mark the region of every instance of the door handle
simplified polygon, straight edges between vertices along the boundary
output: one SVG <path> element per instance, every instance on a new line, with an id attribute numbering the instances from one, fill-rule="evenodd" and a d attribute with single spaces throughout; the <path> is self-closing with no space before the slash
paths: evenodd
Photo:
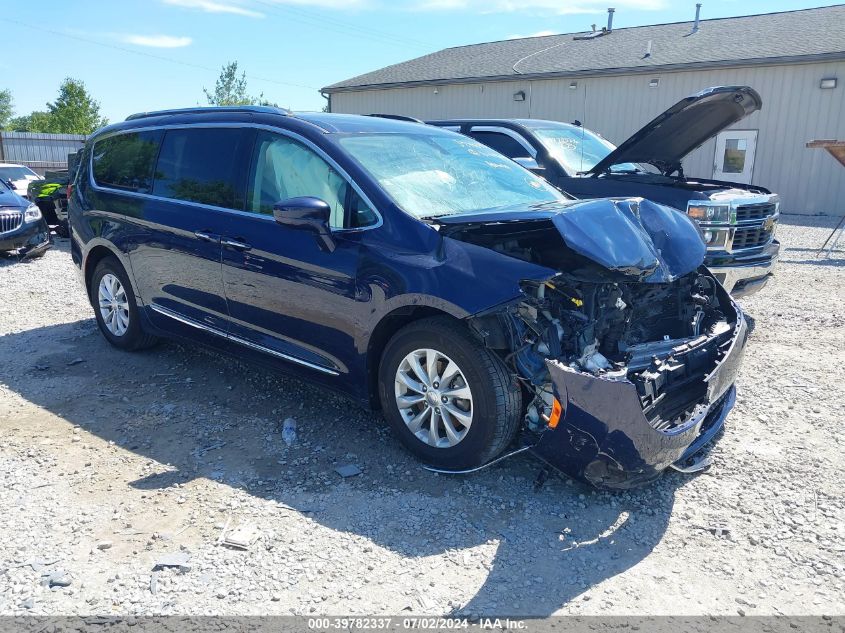
<path id="1" fill-rule="evenodd" d="M 221 238 L 221 244 L 232 248 L 239 251 L 247 251 L 251 249 L 251 245 L 234 239 L 228 238 Z"/>
<path id="2" fill-rule="evenodd" d="M 205 232 L 201 231 L 195 231 L 194 234 L 199 240 L 206 242 L 218 242 L 220 238 L 217 236 L 210 233 Z"/>

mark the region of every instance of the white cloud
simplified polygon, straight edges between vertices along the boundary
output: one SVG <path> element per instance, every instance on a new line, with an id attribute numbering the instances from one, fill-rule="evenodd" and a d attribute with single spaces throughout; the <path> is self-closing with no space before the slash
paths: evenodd
<path id="1" fill-rule="evenodd" d="M 517 34 L 510 35 L 505 39 L 518 39 L 534 37 L 540 37 L 553 35 L 558 34 L 554 31 L 550 30 L 544 30 L 531 34 L 527 35 Z"/>
<path id="2" fill-rule="evenodd" d="M 579 0 L 572 2 L 565 0 L 419 0 L 413 7 L 418 10 L 444 11 L 457 10 L 488 14 L 495 13 L 521 12 L 526 13 L 567 15 L 572 14 L 599 13 L 604 12 L 607 6 L 607 0 Z M 614 5 L 617 9 L 624 8 L 643 10 L 659 10 L 667 7 L 666 0 L 616 0 Z"/>
<path id="3" fill-rule="evenodd" d="M 177 48 L 189 46 L 192 42 L 192 38 L 184 36 L 154 35 L 128 34 L 118 36 L 123 42 L 140 46 L 158 48 Z"/>
<path id="4" fill-rule="evenodd" d="M 264 14 L 244 7 L 241 2 L 234 2 L 230 0 L 161 0 L 165 4 L 186 8 L 195 9 L 211 13 L 218 13 L 238 15 L 256 18 L 263 18 Z"/>

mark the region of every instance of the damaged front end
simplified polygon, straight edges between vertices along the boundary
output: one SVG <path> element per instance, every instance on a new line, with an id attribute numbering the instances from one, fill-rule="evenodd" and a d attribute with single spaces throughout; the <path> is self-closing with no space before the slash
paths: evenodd
<path id="1" fill-rule="evenodd" d="M 692 455 L 719 431 L 735 399 L 734 384 L 748 331 L 741 311 L 703 265 L 704 249 L 695 227 L 679 212 L 642 200 L 599 200 L 524 220 L 469 221 L 443 228 L 451 237 L 485 246 L 560 271 L 545 278 L 522 281 L 522 298 L 473 318 L 471 324 L 488 346 L 498 351 L 526 389 L 529 401 L 524 422 L 533 453 L 554 467 L 601 488 L 629 488 L 651 481 L 669 466 Z"/>
<path id="2" fill-rule="evenodd" d="M 734 383 L 746 337 L 746 323 L 727 295 L 704 268 L 667 284 L 565 284 L 562 278 L 550 282 L 506 317 L 522 331 L 523 348 L 516 355 L 520 375 L 528 367 L 535 371 L 527 383 L 536 392 L 526 417 L 529 429 L 538 436 L 532 451 L 547 462 L 598 487 L 627 488 L 651 481 L 670 465 L 692 455 L 719 430 L 734 401 Z M 559 356 L 542 355 L 555 330 L 562 333 Z M 538 345 L 525 345 L 533 339 L 542 340 Z"/>

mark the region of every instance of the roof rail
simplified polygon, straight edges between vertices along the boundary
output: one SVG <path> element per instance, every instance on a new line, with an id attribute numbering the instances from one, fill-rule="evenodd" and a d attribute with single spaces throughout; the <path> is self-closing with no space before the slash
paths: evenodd
<path id="1" fill-rule="evenodd" d="M 365 116 L 388 119 L 411 122 L 418 123 L 425 123 L 419 119 L 408 116 L 395 114 L 388 114 L 372 113 Z"/>
<path id="2" fill-rule="evenodd" d="M 291 115 L 291 111 L 284 108 L 273 106 L 265 106 L 245 105 L 243 106 L 215 106 L 169 109 L 137 113 L 128 116 L 125 120 L 128 121 L 159 116 L 169 115 L 190 114 L 196 114 L 220 112 L 246 112 L 255 113 Z"/>

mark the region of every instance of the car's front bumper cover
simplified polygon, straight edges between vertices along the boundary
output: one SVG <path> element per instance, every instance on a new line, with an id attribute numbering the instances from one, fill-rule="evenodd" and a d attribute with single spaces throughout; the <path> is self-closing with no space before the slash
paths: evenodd
<path id="1" fill-rule="evenodd" d="M 555 361 L 547 361 L 555 394 L 563 409 L 558 425 L 543 432 L 531 451 L 547 463 L 575 478 L 604 489 L 628 489 L 656 479 L 670 465 L 690 457 L 717 434 L 735 401 L 735 380 L 741 361 L 747 336 L 747 326 L 740 312 L 729 349 L 713 371 L 704 378 L 707 386 L 705 399 L 686 422 L 667 431 L 655 430 L 645 416 L 635 387 L 629 380 L 613 380 L 577 371 Z"/>
<path id="2" fill-rule="evenodd" d="M 43 218 L 35 222 L 22 223 L 20 227 L 12 231 L 0 233 L 0 252 L 17 251 L 23 255 L 33 254 L 36 252 L 49 248 L 51 244 L 50 230 Z"/>

